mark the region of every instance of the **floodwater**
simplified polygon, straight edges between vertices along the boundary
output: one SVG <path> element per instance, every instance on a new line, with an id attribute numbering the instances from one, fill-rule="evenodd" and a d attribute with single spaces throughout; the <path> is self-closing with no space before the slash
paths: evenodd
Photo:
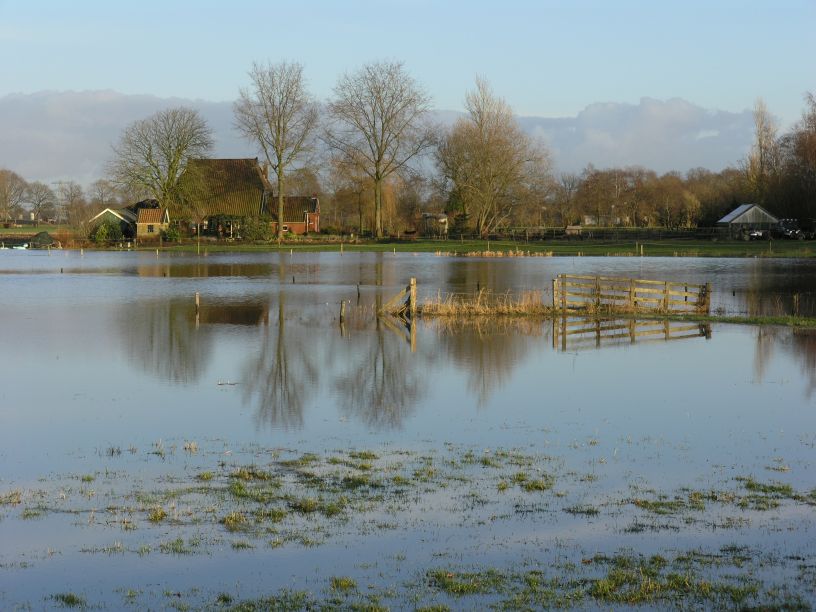
<path id="1" fill-rule="evenodd" d="M 815 602 L 814 511 L 816 507 L 816 333 L 788 328 L 720 325 L 661 328 L 637 339 L 592 331 L 562 342 L 552 321 L 418 322 L 412 330 L 373 313 L 415 276 L 421 297 L 488 290 L 549 292 L 552 277 L 562 272 L 712 283 L 712 311 L 730 314 L 816 314 L 816 264 L 813 260 L 642 258 L 540 258 L 486 259 L 404 254 L 327 253 L 195 255 L 0 251 L 0 373 L 0 608 L 59 606 L 59 594 L 74 593 L 90 606 L 196 607 L 239 602 L 291 590 L 344 607 L 361 601 L 398 609 L 437 604 L 463 609 L 501 603 L 511 587 L 464 596 L 446 591 L 432 572 L 520 571 L 520 567 L 567 573 L 596 566 L 593 555 L 662 555 L 671 561 L 691 551 L 719 559 L 735 549 L 758 587 L 754 597 L 737 603 Z M 275 499 L 236 494 L 237 470 L 251 465 L 267 475 L 244 478 L 250 487 L 276 482 Z M 302 509 L 304 498 L 336 503 L 330 510 Z M 710 582 L 736 568 L 701 569 Z M 587 593 L 575 606 L 610 605 Z M 356 587 L 340 589 L 329 578 L 349 577 Z M 286 515 L 271 518 L 260 510 L 274 506 Z M 339 323 L 340 301 L 347 301 L 346 321 Z"/>

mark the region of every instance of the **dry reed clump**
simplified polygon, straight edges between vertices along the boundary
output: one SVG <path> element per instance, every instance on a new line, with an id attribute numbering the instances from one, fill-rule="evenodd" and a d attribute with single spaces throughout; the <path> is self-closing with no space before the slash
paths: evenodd
<path id="1" fill-rule="evenodd" d="M 515 315 L 539 315 L 546 316 L 551 314 L 553 310 L 551 306 L 544 304 L 541 291 L 528 291 L 515 296 L 509 293 L 495 295 L 481 289 L 475 296 L 464 296 L 448 295 L 443 298 L 440 294 L 434 299 L 428 299 L 418 307 L 418 314 L 442 317 Z"/>

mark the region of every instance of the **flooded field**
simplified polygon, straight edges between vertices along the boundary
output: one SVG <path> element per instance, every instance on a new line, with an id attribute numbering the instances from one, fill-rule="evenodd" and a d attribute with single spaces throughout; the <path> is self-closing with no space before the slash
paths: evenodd
<path id="1" fill-rule="evenodd" d="M 379 609 L 440 609 L 580 607 L 617 608 L 624 604 L 721 608 L 770 605 L 810 608 L 816 600 L 816 332 L 777 327 L 611 322 L 565 339 L 560 323 L 547 320 L 449 322 L 423 319 L 411 330 L 373 313 L 414 275 L 421 298 L 438 294 L 540 290 L 546 300 L 552 277 L 564 272 L 712 283 L 712 311 L 727 314 L 816 314 L 816 260 L 581 258 L 488 259 L 356 253 L 193 255 L 6 251 L 0 254 L 2 384 L 0 394 L 0 608 L 84 607 L 294 609 L 313 607 Z M 340 301 L 347 301 L 346 321 L 339 325 Z"/>

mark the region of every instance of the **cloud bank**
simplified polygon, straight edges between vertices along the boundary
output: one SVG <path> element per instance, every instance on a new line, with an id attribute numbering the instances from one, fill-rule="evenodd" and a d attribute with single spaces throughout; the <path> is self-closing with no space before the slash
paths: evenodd
<path id="1" fill-rule="evenodd" d="M 0 167 L 12 169 L 28 180 L 54 181 L 72 179 L 86 185 L 105 175 L 105 166 L 112 156 L 111 149 L 125 125 L 165 108 L 182 105 L 196 108 L 212 127 L 216 142 L 214 154 L 220 157 L 256 156 L 253 146 L 239 137 L 233 127 L 232 103 L 122 94 L 111 91 L 85 92 L 45 92 L 0 96 Z M 683 171 L 700 166 L 716 171 L 735 163 L 746 154 L 752 140 L 753 125 L 751 112 L 734 113 L 704 109 L 682 99 L 659 100 L 644 98 L 638 104 L 600 103 L 591 105 L 572 118 L 519 117 L 523 129 L 546 144 L 551 150 L 556 170 L 578 172 L 588 164 L 598 167 L 640 165 L 661 173 L 674 170 Z M 459 113 L 439 111 L 436 118 L 442 123 L 451 123 Z"/>

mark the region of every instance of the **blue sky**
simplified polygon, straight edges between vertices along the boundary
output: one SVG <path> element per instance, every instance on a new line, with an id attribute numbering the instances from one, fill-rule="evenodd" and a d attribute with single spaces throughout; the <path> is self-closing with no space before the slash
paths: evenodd
<path id="1" fill-rule="evenodd" d="M 307 1 L 93 1 L 0 0 L 0 95 L 48 90 L 114 90 L 124 93 L 223 101 L 234 99 L 253 60 L 295 60 L 303 63 L 313 92 L 321 99 L 329 96 L 338 76 L 374 59 L 399 59 L 432 96 L 436 109 L 458 109 L 476 74 L 485 76 L 518 114 L 554 117 L 573 115 L 594 102 L 637 103 L 643 96 L 660 99 L 683 98 L 705 108 L 738 112 L 750 107 L 760 95 L 785 128 L 799 117 L 804 91 L 816 91 L 816 0 L 755 0 L 664 1 L 660 0 L 492 1 L 367 0 Z"/>

